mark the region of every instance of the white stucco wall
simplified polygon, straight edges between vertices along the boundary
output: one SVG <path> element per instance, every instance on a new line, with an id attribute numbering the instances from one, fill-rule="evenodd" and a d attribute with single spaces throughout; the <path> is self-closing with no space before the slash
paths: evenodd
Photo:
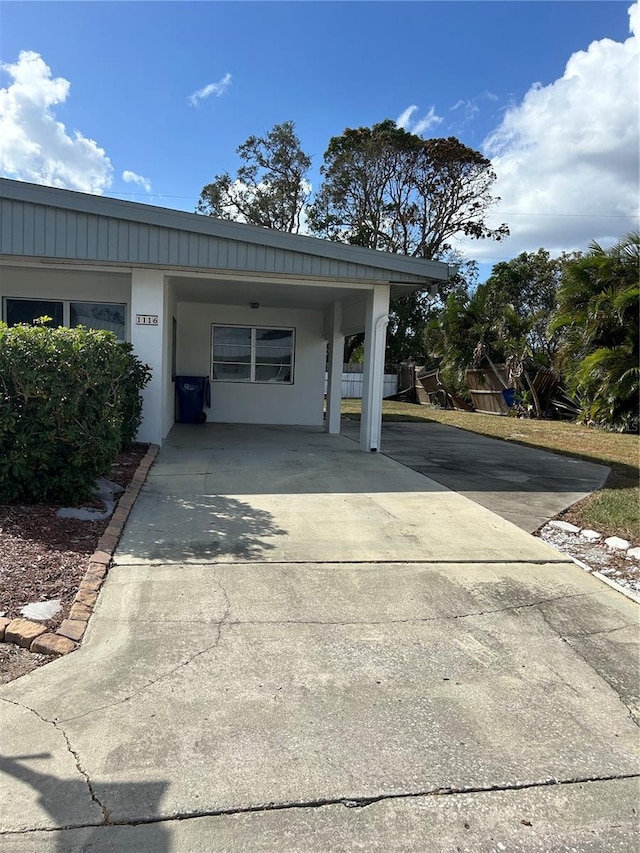
<path id="1" fill-rule="evenodd" d="M 177 307 L 178 330 L 177 373 L 185 375 L 210 375 L 211 324 L 234 324 L 252 326 L 295 328 L 295 363 L 293 384 L 211 382 L 212 404 L 207 413 L 209 420 L 218 422 L 308 425 L 323 425 L 323 398 L 326 352 L 326 341 L 323 335 L 323 312 L 316 311 L 261 308 L 254 310 L 245 307 L 181 302 Z"/>
<path id="2" fill-rule="evenodd" d="M 131 313 L 129 309 L 131 292 L 130 275 L 123 273 L 108 273 L 78 270 L 68 270 L 46 267 L 36 269 L 22 268 L 11 268 L 0 266 L 0 297 L 79 301 L 83 300 L 88 301 L 122 303 L 127 304 L 127 339 L 130 339 L 131 325 Z"/>

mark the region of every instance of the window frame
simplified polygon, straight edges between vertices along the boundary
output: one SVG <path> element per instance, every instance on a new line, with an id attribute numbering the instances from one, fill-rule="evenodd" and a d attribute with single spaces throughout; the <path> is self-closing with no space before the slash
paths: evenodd
<path id="1" fill-rule="evenodd" d="M 91 299 L 63 299 L 51 297 L 29 296 L 18 296 L 6 295 L 2 297 L 2 315 L 4 322 L 8 322 L 7 316 L 8 308 L 8 301 L 35 302 L 43 302 L 58 303 L 62 305 L 62 327 L 67 328 L 77 328 L 80 324 L 76 324 L 76 326 L 71 326 L 71 303 L 78 304 L 83 303 L 93 305 L 118 306 L 124 309 L 124 338 L 117 338 L 118 342 L 125 342 L 129 340 L 128 318 L 129 308 L 128 303 Z M 84 328 L 94 328 L 89 325 Z"/>
<path id="2" fill-rule="evenodd" d="M 296 327 L 262 324 L 251 325 L 236 323 L 219 323 L 211 323 L 210 346 L 210 381 L 218 383 L 225 383 L 243 385 L 294 386 L 295 380 Z M 246 330 L 250 330 L 250 371 L 248 379 L 219 378 L 214 377 L 214 333 L 216 328 L 234 328 Z M 256 333 L 257 329 L 279 331 L 291 333 L 291 354 L 290 377 L 288 381 L 260 380 L 255 378 L 256 372 L 256 366 L 262 364 L 257 359 Z M 227 362 L 231 364 L 241 364 L 241 362 Z"/>

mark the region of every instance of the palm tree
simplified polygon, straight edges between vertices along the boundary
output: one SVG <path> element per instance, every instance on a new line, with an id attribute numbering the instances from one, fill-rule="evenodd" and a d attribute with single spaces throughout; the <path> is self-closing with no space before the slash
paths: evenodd
<path id="1" fill-rule="evenodd" d="M 581 418 L 611 428 L 623 430 L 638 429 L 639 416 L 640 376 L 639 327 L 640 315 L 639 306 L 640 234 L 629 233 L 608 250 L 593 242 L 587 254 L 567 262 L 562 282 L 558 292 L 558 311 L 549 324 L 549 332 L 560 332 L 562 340 L 558 356 L 558 365 L 566 380 L 568 390 L 582 400 Z"/>

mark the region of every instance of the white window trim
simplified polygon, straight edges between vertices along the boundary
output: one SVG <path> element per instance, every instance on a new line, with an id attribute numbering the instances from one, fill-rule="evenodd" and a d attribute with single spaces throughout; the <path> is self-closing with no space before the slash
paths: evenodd
<path id="1" fill-rule="evenodd" d="M 6 295 L 2 297 L 2 319 L 7 323 L 7 300 L 12 300 L 28 302 L 48 302 L 61 303 L 63 307 L 63 316 L 62 327 L 71 328 L 70 324 L 71 320 L 71 303 L 82 303 L 124 306 L 124 322 L 125 338 L 118 338 L 118 342 L 125 342 L 129 340 L 129 328 L 128 319 L 129 307 L 127 303 L 95 299 L 61 299 L 56 297 L 42 296 Z"/>
<path id="2" fill-rule="evenodd" d="M 224 323 L 211 323 L 210 350 L 210 380 L 217 383 L 225 383 L 245 385 L 291 386 L 295 384 L 295 362 L 296 340 L 296 328 L 278 325 L 255 325 Z M 214 377 L 214 360 L 213 355 L 214 331 L 216 327 L 226 328 L 231 327 L 251 330 L 250 378 L 245 380 L 237 379 L 220 379 Z M 292 333 L 291 362 L 291 377 L 289 381 L 277 382 L 255 379 L 256 357 L 256 332 L 257 328 L 287 331 Z"/>

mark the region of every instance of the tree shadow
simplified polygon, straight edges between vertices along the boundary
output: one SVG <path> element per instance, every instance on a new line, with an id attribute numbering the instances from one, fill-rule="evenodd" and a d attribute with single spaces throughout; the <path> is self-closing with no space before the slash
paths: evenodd
<path id="1" fill-rule="evenodd" d="M 51 757 L 49 753 L 40 753 L 35 755 L 0 756 L 0 771 L 29 786 L 38 793 L 37 803 L 52 819 L 55 827 L 61 831 L 46 833 L 55 846 L 47 845 L 47 849 L 67 853 L 70 849 L 93 851 L 101 849 L 114 849 L 109 842 L 109 827 L 125 823 L 109 812 L 109 804 L 126 804 L 139 803 L 147 818 L 158 814 L 158 807 L 168 786 L 167 782 L 162 781 L 139 783 L 111 783 L 101 784 L 97 795 L 93 796 L 86 780 L 81 777 L 79 772 L 77 778 L 67 780 L 30 768 L 26 762 L 33 760 L 41 761 Z M 163 823 L 151 822 L 145 826 L 145 848 L 158 853 L 168 853 L 170 848 L 168 834 Z M 78 808 L 78 803 L 90 802 L 90 810 Z M 70 832 L 73 836 L 73 846 L 70 848 Z M 88 812 L 92 817 L 87 820 Z M 89 822 L 93 825 L 83 825 Z"/>
<path id="2" fill-rule="evenodd" d="M 235 498 L 219 495 L 198 495 L 178 497 L 146 490 L 145 495 L 145 511 L 130 517 L 125 536 L 118 549 L 118 562 L 126 562 L 127 554 L 156 561 L 203 562 L 231 558 L 244 561 L 260 561 L 265 553 L 277 547 L 268 540 L 274 537 L 286 535 L 286 531 L 275 524 L 272 514 Z"/>

